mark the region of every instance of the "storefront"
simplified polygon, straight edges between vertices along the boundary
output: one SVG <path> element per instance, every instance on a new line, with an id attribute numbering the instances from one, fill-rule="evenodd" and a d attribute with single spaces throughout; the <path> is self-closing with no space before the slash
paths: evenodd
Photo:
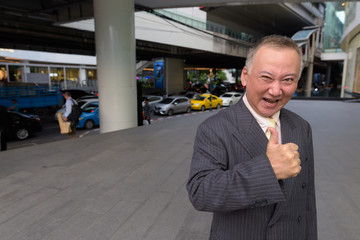
<path id="1" fill-rule="evenodd" d="M 57 86 L 63 89 L 67 89 L 77 87 L 93 87 L 97 88 L 97 74 L 96 67 L 92 66 L 70 65 L 72 66 L 66 65 L 40 64 L 30 63 L 18 63 L 1 61 L 0 64 L 0 70 L 6 70 L 8 74 L 8 78 L 7 81 L 2 80 L 1 86 L 21 85 L 30 84 L 45 84 L 51 86 Z"/>

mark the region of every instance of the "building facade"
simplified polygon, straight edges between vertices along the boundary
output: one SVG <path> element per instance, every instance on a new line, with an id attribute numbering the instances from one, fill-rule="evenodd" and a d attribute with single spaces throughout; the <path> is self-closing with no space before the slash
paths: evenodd
<path id="1" fill-rule="evenodd" d="M 360 2 L 355 1 L 353 2 L 346 2 L 345 6 L 346 16 L 344 30 L 341 40 L 341 47 L 347 54 L 344 70 L 344 78 L 345 80 L 343 84 L 345 96 L 360 96 Z"/>

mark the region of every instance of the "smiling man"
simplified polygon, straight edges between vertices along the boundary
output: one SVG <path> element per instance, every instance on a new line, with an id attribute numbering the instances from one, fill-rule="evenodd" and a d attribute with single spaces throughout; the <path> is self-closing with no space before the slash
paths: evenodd
<path id="1" fill-rule="evenodd" d="M 223 240 L 290 240 L 317 239 L 317 228 L 314 177 L 314 165 L 311 127 L 306 121 L 294 113 L 283 108 L 293 95 L 296 89 L 301 70 L 301 54 L 295 42 L 286 37 L 274 35 L 263 38 L 249 53 L 241 76 L 242 83 L 246 88 L 246 93 L 239 103 L 209 118 L 199 126 L 194 145 L 194 151 L 187 188 L 190 200 L 197 210 L 213 212 L 213 218 L 210 239 Z"/>

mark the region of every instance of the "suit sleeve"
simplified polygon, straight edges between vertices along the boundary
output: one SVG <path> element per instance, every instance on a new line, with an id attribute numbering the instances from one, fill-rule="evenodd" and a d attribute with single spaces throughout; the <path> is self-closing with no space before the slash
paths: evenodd
<path id="1" fill-rule="evenodd" d="M 256 157 L 239 162 L 229 169 L 227 146 L 217 132 L 203 124 L 198 129 L 195 141 L 193 155 L 190 172 L 190 177 L 187 186 L 190 200 L 197 210 L 215 212 L 228 212 L 243 209 L 269 205 L 286 200 L 283 190 L 278 182 L 268 159 L 265 153 Z"/>
<path id="2" fill-rule="evenodd" d="M 313 148 L 312 131 L 310 126 L 309 125 L 308 132 L 308 141 L 309 147 L 308 145 L 309 153 L 309 158 L 308 160 L 310 165 L 309 169 L 308 180 L 309 186 L 307 198 L 307 224 L 307 228 L 306 226 L 307 232 L 307 239 L 311 240 L 315 240 L 318 239 L 317 236 L 317 222 L 316 201 L 315 191 L 314 174 L 314 157 Z"/>

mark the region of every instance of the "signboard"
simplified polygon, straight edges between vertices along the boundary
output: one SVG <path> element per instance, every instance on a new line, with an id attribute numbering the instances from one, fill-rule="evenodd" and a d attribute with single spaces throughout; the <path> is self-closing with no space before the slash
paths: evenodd
<path id="1" fill-rule="evenodd" d="M 154 61 L 154 72 L 155 88 L 159 89 L 163 89 L 164 87 L 164 59 L 159 59 Z"/>

